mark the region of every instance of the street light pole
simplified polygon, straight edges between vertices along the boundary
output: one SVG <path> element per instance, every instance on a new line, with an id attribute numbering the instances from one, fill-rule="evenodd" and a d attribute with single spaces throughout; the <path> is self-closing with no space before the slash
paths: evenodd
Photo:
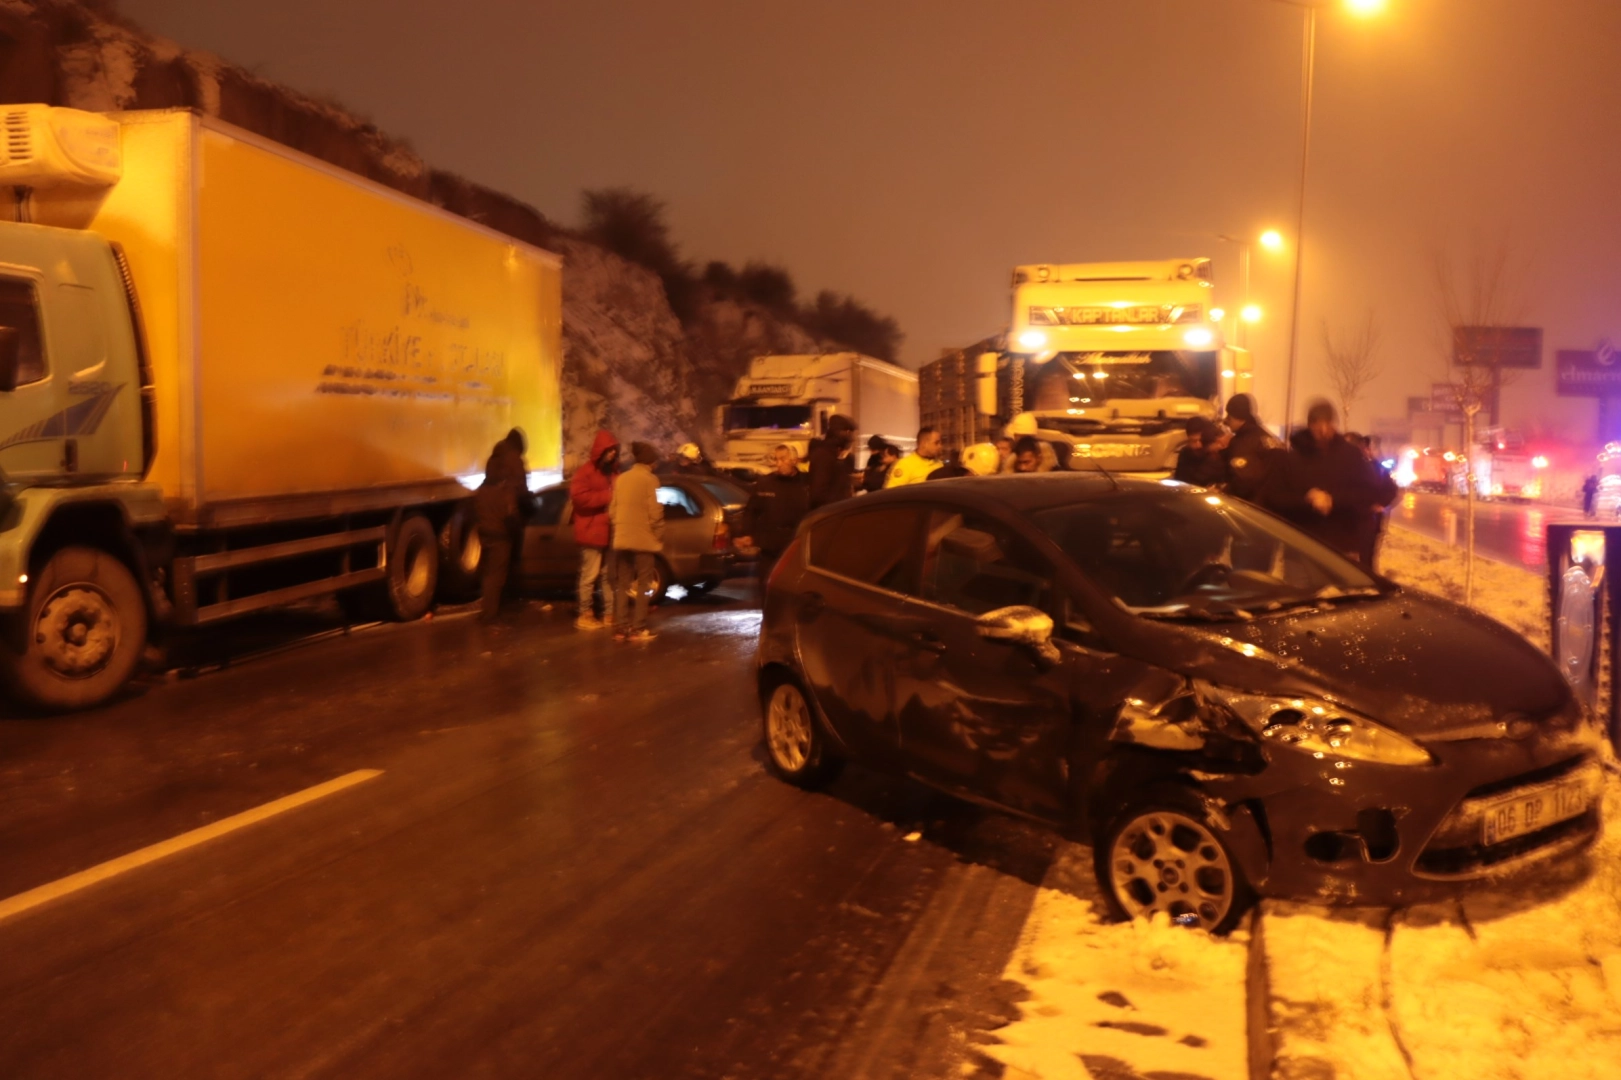
<path id="1" fill-rule="evenodd" d="M 1247 337 L 1243 312 L 1250 306 L 1251 242 L 1226 234 L 1217 234 L 1218 239 L 1225 242 L 1237 244 L 1240 250 L 1241 286 L 1242 302 L 1234 317 L 1237 329 L 1238 347 L 1243 348 L 1247 347 Z"/>
<path id="2" fill-rule="evenodd" d="M 1304 226 L 1313 110 L 1317 9 L 1315 5 L 1303 5 L 1305 12 L 1303 71 L 1303 107 L 1302 140 L 1295 247 L 1294 279 L 1286 370 L 1286 394 L 1283 426 L 1286 441 L 1292 431 L 1294 414 L 1295 386 L 1299 346 L 1299 322 L 1303 282 Z"/>

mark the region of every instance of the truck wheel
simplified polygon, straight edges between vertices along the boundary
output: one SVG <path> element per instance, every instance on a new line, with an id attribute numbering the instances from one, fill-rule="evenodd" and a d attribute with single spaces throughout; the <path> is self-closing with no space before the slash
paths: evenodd
<path id="1" fill-rule="evenodd" d="M 482 547 L 470 508 L 462 508 L 453 512 L 439 533 L 439 586 L 441 594 L 447 601 L 460 602 L 477 597 L 480 589 L 479 569 Z"/>
<path id="2" fill-rule="evenodd" d="M 131 677 L 146 645 L 147 613 L 140 587 L 129 569 L 113 555 L 91 547 L 73 546 L 58 551 L 45 566 L 36 582 L 22 630 L 21 653 L 8 653 L 11 682 L 19 696 L 35 706 L 54 712 L 91 707 L 112 697 Z"/>
<path id="3" fill-rule="evenodd" d="M 437 536 L 430 523 L 421 515 L 412 515 L 402 520 L 390 553 L 386 583 L 389 611 L 397 621 L 414 621 L 427 614 L 432 608 L 438 580 L 439 560 Z"/>

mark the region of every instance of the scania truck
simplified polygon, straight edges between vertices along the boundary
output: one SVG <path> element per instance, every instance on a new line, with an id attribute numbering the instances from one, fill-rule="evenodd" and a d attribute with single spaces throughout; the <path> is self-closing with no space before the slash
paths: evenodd
<path id="1" fill-rule="evenodd" d="M 926 419 L 962 433 L 947 444 L 976 441 L 1001 432 L 1018 416 L 1021 428 L 1061 446 L 1070 458 L 1091 459 L 1109 469 L 1153 472 L 1173 469 L 1189 417 L 1215 417 L 1224 395 L 1248 390 L 1251 373 L 1248 352 L 1226 346 L 1221 332 L 1222 313 L 1214 307 L 1209 259 L 1190 258 L 1148 262 L 1026 265 L 1014 270 L 1012 323 L 1006 334 L 928 365 L 921 372 Z"/>
<path id="2" fill-rule="evenodd" d="M 47 711 L 86 707 L 111 697 L 131 676 L 148 645 L 170 632 L 334 593 L 351 606 L 408 621 L 474 582 L 480 554 L 469 503 L 492 445 L 514 426 L 526 431 L 531 469 L 559 467 L 560 261 L 555 256 L 219 121 L 183 109 L 102 115 L 44 106 L 0 107 L 0 256 L 0 664 L 11 693 Z"/>
<path id="3" fill-rule="evenodd" d="M 810 441 L 825 434 L 829 416 L 845 414 L 856 424 L 856 439 L 851 450 L 864 458 L 867 439 L 876 434 L 906 452 L 913 448 L 918 422 L 918 374 L 873 358 L 844 351 L 830 354 L 761 356 L 754 359 L 738 383 L 732 399 L 721 407 L 717 426 L 726 440 L 720 466 L 746 475 L 770 472 L 772 448 L 784 444 L 794 447 L 804 461 Z"/>

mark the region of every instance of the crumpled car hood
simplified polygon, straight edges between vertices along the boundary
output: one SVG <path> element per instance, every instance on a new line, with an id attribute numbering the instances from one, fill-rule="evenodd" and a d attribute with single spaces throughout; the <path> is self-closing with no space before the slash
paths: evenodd
<path id="1" fill-rule="evenodd" d="M 1569 709 L 1573 697 L 1553 661 L 1507 627 L 1460 605 L 1406 589 L 1387 597 L 1359 600 L 1245 622 L 1179 626 L 1202 645 L 1180 662 L 1162 663 L 1188 676 L 1254 692 L 1327 696 L 1415 738 L 1517 715 L 1536 720 Z"/>

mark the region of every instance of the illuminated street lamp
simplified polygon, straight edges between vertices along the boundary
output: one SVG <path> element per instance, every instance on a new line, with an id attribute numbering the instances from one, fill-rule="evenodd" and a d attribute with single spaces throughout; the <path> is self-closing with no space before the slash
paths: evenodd
<path id="1" fill-rule="evenodd" d="M 1219 240 L 1238 245 L 1240 250 L 1241 268 L 1242 307 L 1238 324 L 1237 343 L 1241 348 L 1246 347 L 1244 324 L 1258 322 L 1260 317 L 1260 308 L 1250 302 L 1251 258 L 1252 244 L 1247 240 L 1226 234 L 1216 234 Z M 1259 236 L 1261 246 L 1270 250 L 1276 250 L 1282 246 L 1282 239 L 1278 231 L 1268 229 Z M 1216 314 L 1217 309 L 1210 312 L 1214 321 L 1220 322 L 1225 313 Z"/>
<path id="2" fill-rule="evenodd" d="M 1292 427 L 1296 369 L 1299 347 L 1299 313 L 1301 297 L 1304 238 L 1304 225 L 1314 89 L 1317 10 L 1331 5 L 1336 0 L 1271 0 L 1304 10 L 1303 98 L 1302 147 L 1295 240 L 1295 270 L 1289 334 L 1289 349 L 1286 370 L 1286 387 L 1284 429 L 1286 438 Z M 1387 0 L 1338 0 L 1353 15 L 1365 17 L 1381 13 Z M 1276 241 L 1281 245 L 1281 235 Z"/>
<path id="3" fill-rule="evenodd" d="M 1261 245 L 1269 250 L 1277 251 L 1282 249 L 1283 245 L 1283 239 L 1281 234 L 1275 229 L 1268 229 L 1262 233 L 1259 239 Z"/>
<path id="4" fill-rule="evenodd" d="M 1246 304 L 1242 309 L 1240 313 L 1240 317 L 1243 323 L 1251 324 L 1258 323 L 1262 318 L 1263 313 L 1260 305 L 1250 304 Z"/>

